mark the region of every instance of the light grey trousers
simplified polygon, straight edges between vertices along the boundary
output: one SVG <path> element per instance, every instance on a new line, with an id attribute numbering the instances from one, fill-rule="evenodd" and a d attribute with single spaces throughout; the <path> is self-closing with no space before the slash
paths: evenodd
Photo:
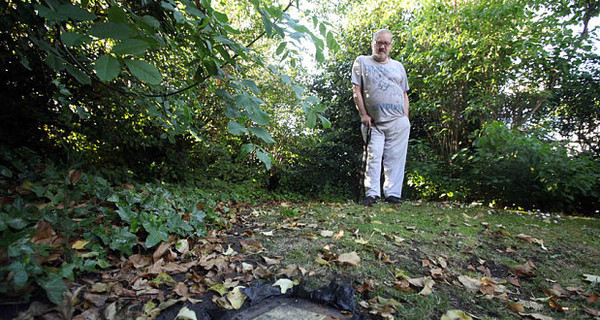
<path id="1" fill-rule="evenodd" d="M 395 196 L 401 198 L 403 182 L 410 129 L 410 123 L 408 117 L 405 116 L 388 122 L 372 125 L 371 134 L 367 148 L 368 153 L 365 174 L 364 185 L 366 192 L 366 196 L 381 196 L 381 178 L 382 163 L 384 171 L 384 181 L 383 190 L 385 197 Z M 368 127 L 362 124 L 361 129 L 363 138 L 367 143 Z"/>

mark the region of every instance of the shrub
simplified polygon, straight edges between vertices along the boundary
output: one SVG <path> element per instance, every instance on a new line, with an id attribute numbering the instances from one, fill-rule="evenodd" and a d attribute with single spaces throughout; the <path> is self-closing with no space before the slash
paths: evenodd
<path id="1" fill-rule="evenodd" d="M 482 130 L 476 134 L 472 152 L 462 152 L 458 159 L 468 170 L 463 177 L 471 192 L 470 197 L 506 205 L 557 211 L 576 212 L 590 212 L 598 204 L 600 185 L 600 161 L 582 155 L 571 155 L 561 143 L 544 139 L 544 132 L 526 132 L 508 129 L 502 122 L 495 122 L 484 126 Z"/>

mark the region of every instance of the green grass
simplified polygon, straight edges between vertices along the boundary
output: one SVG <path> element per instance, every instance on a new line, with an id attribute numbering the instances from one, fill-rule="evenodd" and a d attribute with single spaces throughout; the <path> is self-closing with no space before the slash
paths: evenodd
<path id="1" fill-rule="evenodd" d="M 505 282 L 503 292 L 511 302 L 535 300 L 543 306 L 540 310 L 525 309 L 525 313 L 537 313 L 558 318 L 592 318 L 582 308 L 600 309 L 597 303 L 586 302 L 590 296 L 600 294 L 599 285 L 583 281 L 583 274 L 600 275 L 600 220 L 591 218 L 567 217 L 537 213 L 508 211 L 475 206 L 412 202 L 400 205 L 378 204 L 371 207 L 358 206 L 352 203 L 338 204 L 315 203 L 285 204 L 260 211 L 256 221 L 271 226 L 275 231 L 272 237 L 263 237 L 263 242 L 269 255 L 284 257 L 282 265 L 296 264 L 310 271 L 303 279 L 306 286 L 316 289 L 332 279 L 349 281 L 357 288 L 366 281 L 372 281 L 375 290 L 357 294 L 357 303 L 379 297 L 387 299 L 393 298 L 401 303 L 393 309 L 392 315 L 400 319 L 438 319 L 449 310 L 460 309 L 481 319 L 521 319 L 505 299 L 487 297 L 481 292 L 469 292 L 456 280 L 462 275 L 477 278 L 484 277 L 485 266 L 491 273 L 491 278 L 500 282 L 509 279 L 512 267 L 531 261 L 537 266 L 535 278 L 519 278 L 521 288 Z M 414 292 L 406 292 L 393 288 L 393 283 L 403 279 L 394 276 L 400 272 L 411 278 L 426 277 L 433 268 L 442 268 L 443 278 L 437 279 L 430 295 L 418 295 L 421 288 L 413 287 Z M 314 262 L 326 245 L 334 255 L 356 251 L 361 259 L 358 266 L 340 265 L 332 260 L 328 266 Z M 550 305 L 548 290 L 562 288 L 563 296 L 551 298 L 565 309 L 560 311 Z M 323 230 L 345 233 L 339 238 L 320 236 Z M 425 266 L 423 260 L 436 261 L 444 260 L 445 264 Z M 531 236 L 533 243 L 518 237 L 524 235 Z M 387 256 L 388 262 L 381 260 Z"/>

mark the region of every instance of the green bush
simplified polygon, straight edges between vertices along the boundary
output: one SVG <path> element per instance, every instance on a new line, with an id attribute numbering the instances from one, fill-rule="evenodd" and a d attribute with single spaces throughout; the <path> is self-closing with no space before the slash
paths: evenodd
<path id="1" fill-rule="evenodd" d="M 502 205 L 515 206 L 529 209 L 534 208 L 545 210 L 573 212 L 590 212 L 597 207 L 600 196 L 600 161 L 581 155 L 571 155 L 561 143 L 544 140 L 544 132 L 526 132 L 508 129 L 502 122 L 495 122 L 485 126 L 476 135 L 472 152 L 463 151 L 456 158 L 467 169 L 462 178 L 470 191 L 469 197 L 477 200 L 492 201 Z"/>

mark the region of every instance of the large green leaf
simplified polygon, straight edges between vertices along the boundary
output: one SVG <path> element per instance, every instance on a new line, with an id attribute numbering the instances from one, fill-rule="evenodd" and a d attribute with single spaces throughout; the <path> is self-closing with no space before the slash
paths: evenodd
<path id="1" fill-rule="evenodd" d="M 117 6 L 111 6 L 108 13 L 108 17 L 111 22 L 123 23 L 127 22 L 127 13 L 121 8 Z"/>
<path id="2" fill-rule="evenodd" d="M 272 164 L 272 160 L 270 154 L 265 151 L 261 148 L 260 148 L 256 150 L 256 154 L 259 160 L 260 160 L 264 163 L 267 170 L 270 170 Z"/>
<path id="3" fill-rule="evenodd" d="M 65 60 L 58 56 L 50 52 L 49 51 L 47 57 L 46 55 L 45 63 L 51 68 L 56 71 L 61 71 L 65 69 L 66 65 Z"/>
<path id="4" fill-rule="evenodd" d="M 110 22 L 100 22 L 93 25 L 88 31 L 89 34 L 95 37 L 103 39 L 111 38 L 120 40 L 129 38 L 132 32 L 131 28 L 126 24 L 122 23 Z"/>
<path id="5" fill-rule="evenodd" d="M 60 36 L 61 40 L 65 45 L 70 46 L 80 46 L 85 43 L 91 43 L 92 39 L 89 36 L 80 34 L 75 32 L 63 32 Z"/>
<path id="6" fill-rule="evenodd" d="M 332 125 L 330 121 L 322 115 L 318 114 L 318 118 L 321 120 L 323 127 L 323 128 L 328 129 L 332 127 Z"/>
<path id="7" fill-rule="evenodd" d="M 150 46 L 148 42 L 140 39 L 126 39 L 114 46 L 111 51 L 116 54 L 120 54 L 125 55 L 125 54 L 138 55 L 143 55 L 147 51 Z"/>
<path id="8" fill-rule="evenodd" d="M 244 80 L 240 83 L 250 89 L 255 95 L 257 95 L 261 94 L 261 90 L 257 87 L 256 83 L 252 80 Z"/>
<path id="9" fill-rule="evenodd" d="M 75 5 L 71 4 L 65 4 L 59 6 L 57 11 L 62 14 L 71 19 L 78 21 L 85 21 L 92 20 L 96 19 L 96 15 Z"/>
<path id="10" fill-rule="evenodd" d="M 242 125 L 237 122 L 232 120 L 228 123 L 227 128 L 228 132 L 234 135 L 240 135 L 248 133 L 248 130 Z"/>
<path id="11" fill-rule="evenodd" d="M 244 157 L 255 150 L 256 146 L 254 144 L 250 143 L 246 144 L 244 144 L 241 148 L 240 153 L 238 157 L 238 160 Z"/>
<path id="12" fill-rule="evenodd" d="M 57 305 L 62 305 L 63 301 L 63 294 L 67 289 L 65 284 L 62 278 L 56 275 L 55 275 L 50 278 L 37 280 L 42 288 L 46 291 L 47 296 L 50 301 Z"/>
<path id="13" fill-rule="evenodd" d="M 264 128 L 258 127 L 252 127 L 248 129 L 248 130 L 256 136 L 260 138 L 267 143 L 275 143 L 275 141 L 271 136 Z"/>
<path id="14" fill-rule="evenodd" d="M 125 63 L 133 75 L 142 81 L 150 84 L 157 85 L 162 82 L 162 76 L 157 68 L 151 65 L 147 62 L 142 60 L 125 60 Z"/>
<path id="15" fill-rule="evenodd" d="M 236 105 L 241 109 L 245 109 L 249 117 L 253 120 L 260 125 L 265 125 L 269 123 L 270 117 L 268 113 L 261 109 L 262 100 L 261 100 L 246 93 L 240 93 L 235 98 Z"/>
<path id="16" fill-rule="evenodd" d="M 109 55 L 102 55 L 96 60 L 95 65 L 95 71 L 100 80 L 104 82 L 109 82 L 116 78 L 119 74 L 121 70 L 121 65 L 118 60 L 114 57 Z"/>
<path id="17" fill-rule="evenodd" d="M 74 66 L 70 64 L 66 64 L 67 72 L 71 75 L 79 82 L 83 84 L 87 85 L 91 84 L 91 80 L 88 75 L 79 69 Z"/>

